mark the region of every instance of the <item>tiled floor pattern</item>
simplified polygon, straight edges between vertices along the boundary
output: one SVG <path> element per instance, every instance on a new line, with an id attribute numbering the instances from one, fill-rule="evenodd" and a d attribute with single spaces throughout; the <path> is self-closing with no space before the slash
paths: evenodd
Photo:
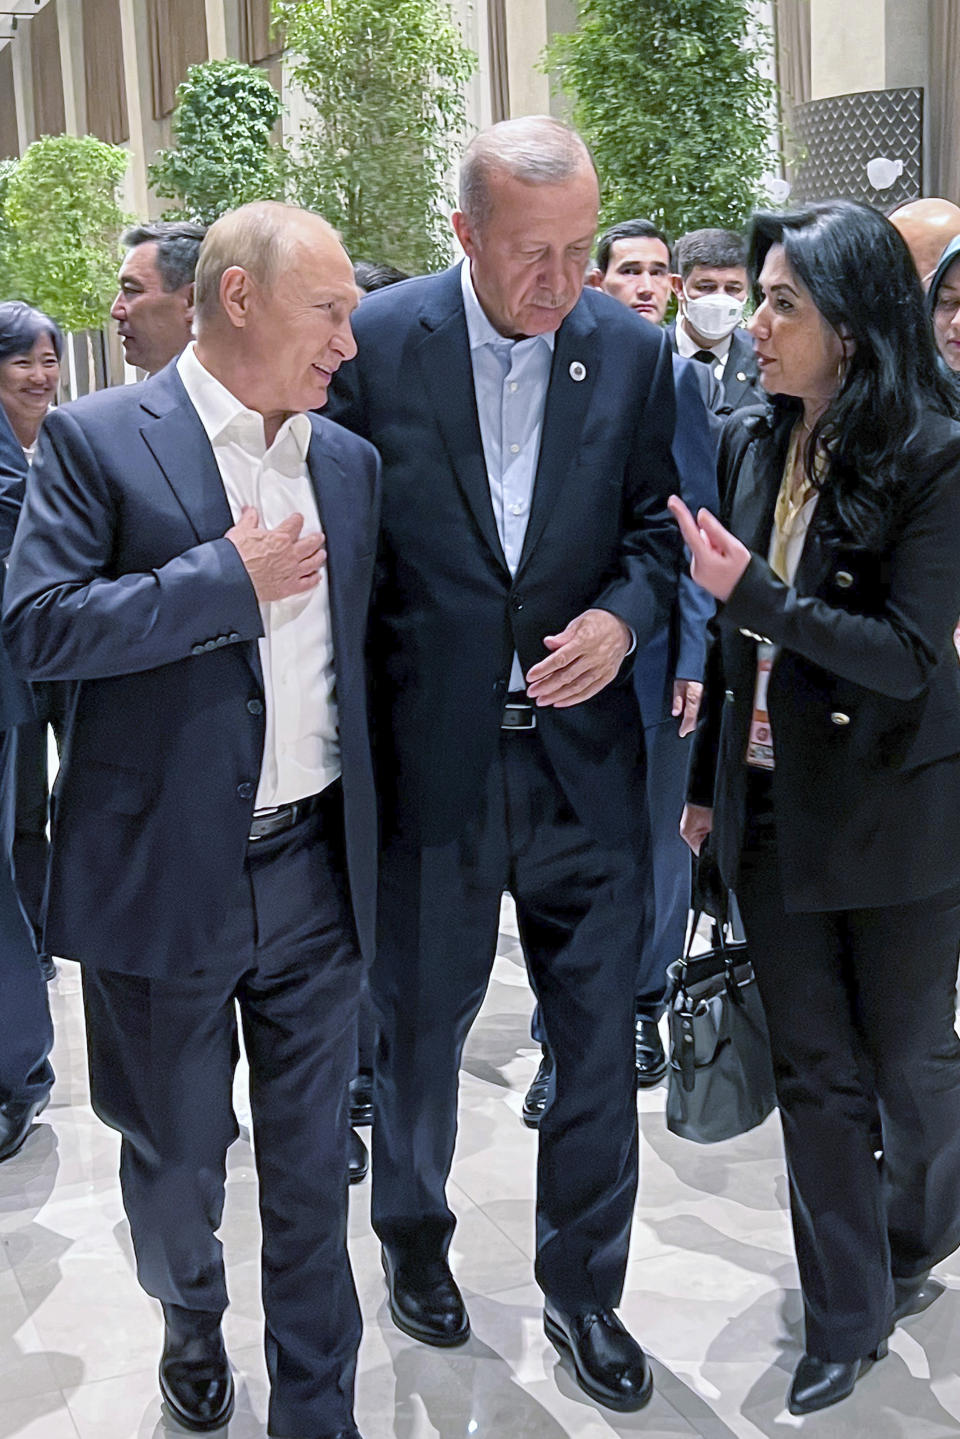
<path id="1" fill-rule="evenodd" d="M 785 1184 L 776 1117 L 740 1140 L 704 1149 L 669 1136 L 663 1124 L 664 1089 L 641 1094 L 641 1183 L 623 1317 L 652 1355 L 657 1392 L 649 1408 L 634 1416 L 614 1416 L 583 1397 L 542 1334 L 539 1295 L 532 1278 L 532 1203 L 536 1139 L 519 1124 L 520 1102 L 538 1060 L 528 1033 L 530 998 L 509 905 L 505 908 L 494 980 L 469 1046 L 461 1088 L 461 1133 L 451 1197 L 460 1218 L 452 1259 L 470 1308 L 474 1336 L 464 1348 L 450 1352 L 428 1349 L 402 1337 L 387 1318 L 378 1247 L 369 1225 L 369 1184 L 351 1193 L 351 1248 L 366 1326 L 358 1378 L 358 1420 L 365 1439 L 591 1439 L 641 1435 L 648 1439 L 754 1439 L 801 1431 L 815 1439 L 933 1439 L 960 1434 L 960 1258 L 940 1268 L 951 1289 L 935 1308 L 896 1333 L 888 1356 L 840 1407 L 800 1422 L 785 1413 L 783 1396 L 799 1352 L 799 1299 L 785 1207 Z M 116 1176 L 117 1139 L 96 1121 L 88 1107 L 78 971 L 65 964 L 51 990 L 57 1029 L 57 1085 L 51 1107 L 19 1156 L 0 1167 L 0 1439 L 157 1439 L 182 1432 L 161 1408 L 154 1378 L 160 1343 L 160 1310 L 137 1287 Z M 232 1149 L 224 1231 L 232 1303 L 224 1325 L 239 1387 L 228 1439 L 263 1439 L 266 1393 L 258 1291 L 256 1187 L 249 1144 L 242 1138 Z"/>

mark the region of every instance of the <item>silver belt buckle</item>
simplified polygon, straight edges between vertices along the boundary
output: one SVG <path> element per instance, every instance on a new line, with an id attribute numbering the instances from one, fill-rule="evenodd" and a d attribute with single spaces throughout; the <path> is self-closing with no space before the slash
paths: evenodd
<path id="1" fill-rule="evenodd" d="M 533 705 L 520 703 L 507 703 L 504 707 L 501 728 L 508 730 L 528 731 L 535 730 L 537 725 L 536 714 Z"/>

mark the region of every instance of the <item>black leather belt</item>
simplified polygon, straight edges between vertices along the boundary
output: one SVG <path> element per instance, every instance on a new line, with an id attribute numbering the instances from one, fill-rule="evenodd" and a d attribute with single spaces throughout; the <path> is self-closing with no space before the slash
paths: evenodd
<path id="1" fill-rule="evenodd" d="M 325 791 L 269 811 L 253 814 L 248 840 L 253 842 L 282 833 L 316 811 L 329 792 Z"/>
<path id="2" fill-rule="evenodd" d="M 512 696 L 508 695 L 501 720 L 501 729 L 513 731 L 531 731 L 537 728 L 537 720 L 535 707 L 524 695 Z"/>

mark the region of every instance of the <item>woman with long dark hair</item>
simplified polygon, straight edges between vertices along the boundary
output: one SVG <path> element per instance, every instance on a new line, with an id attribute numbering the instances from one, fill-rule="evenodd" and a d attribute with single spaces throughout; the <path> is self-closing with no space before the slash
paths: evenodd
<path id="1" fill-rule="evenodd" d="M 792 214 L 760 214 L 753 220 L 750 257 L 761 300 L 750 326 L 769 407 L 732 415 L 720 446 L 723 523 L 703 510 L 695 520 L 677 498 L 670 503 L 692 555 L 691 573 L 719 602 L 709 665 L 705 718 L 697 738 L 682 832 L 696 850 L 710 831 L 724 879 L 737 894 L 770 1030 L 789 1175 L 792 1219 L 805 1309 L 805 1349 L 788 1396 L 791 1413 L 804 1414 L 844 1399 L 870 1361 L 883 1356 L 892 1325 L 928 1306 L 942 1291 L 929 1270 L 960 1244 L 960 1046 L 953 1026 L 960 924 L 960 668 L 950 639 L 960 604 L 960 426 L 955 421 L 956 394 L 937 357 L 909 252 L 889 222 L 866 206 L 837 201 Z"/>

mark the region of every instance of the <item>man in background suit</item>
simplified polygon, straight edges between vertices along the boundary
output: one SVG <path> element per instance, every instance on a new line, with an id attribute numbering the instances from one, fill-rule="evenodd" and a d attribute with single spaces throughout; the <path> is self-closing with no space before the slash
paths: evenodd
<path id="1" fill-rule="evenodd" d="M 667 1060 L 657 1024 L 663 1009 L 665 966 L 682 951 L 690 898 L 690 854 L 679 833 L 679 818 L 685 793 L 688 736 L 695 730 L 701 695 L 705 653 L 705 628 L 714 608 L 708 596 L 689 580 L 686 564 L 681 560 L 676 602 L 671 619 L 635 659 L 634 678 L 645 734 L 647 795 L 650 815 L 652 888 L 639 960 L 634 1048 L 638 1088 L 654 1087 L 664 1077 Z M 587 284 L 614 297 L 644 321 L 660 326 L 670 296 L 671 256 L 666 236 L 648 219 L 637 218 L 615 224 L 598 238 L 595 265 L 587 274 Z M 673 354 L 677 417 L 672 449 L 682 488 L 700 505 L 716 504 L 716 445 L 723 402 L 721 387 L 708 368 Z M 522 1123 L 536 1129 L 554 1092 L 554 1060 L 544 1040 L 539 1012 L 535 1012 L 531 1034 L 542 1046 L 542 1060 L 523 1100 Z"/>
<path id="2" fill-rule="evenodd" d="M 9 567 L 6 629 L 15 660 L 28 676 L 77 683 L 56 791 L 45 938 L 56 952 L 83 962 L 92 1101 L 101 1118 L 122 1133 L 121 1182 L 142 1284 L 163 1306 L 165 1329 L 160 1388 L 177 1420 L 194 1430 L 226 1423 L 234 1397 L 220 1329 L 227 1298 L 219 1240 L 227 1149 L 237 1132 L 231 1101 L 238 1005 L 250 1064 L 255 1153 L 260 1183 L 270 1434 L 290 1439 L 357 1439 L 351 1404 L 360 1318 L 346 1251 L 347 1085 L 354 1061 L 362 960 L 372 948 L 376 840 L 363 659 L 377 520 L 379 462 L 370 446 L 309 411 L 323 405 L 333 373 L 355 350 L 349 322 L 357 297 L 350 264 L 334 232 L 317 216 L 280 205 L 255 203 L 221 218 L 208 232 L 197 273 L 197 342 L 144 385 L 109 389 L 53 413 L 41 441 Z"/>
<path id="3" fill-rule="evenodd" d="M 670 624 L 637 655 L 633 674 L 643 722 L 647 761 L 647 796 L 650 813 L 654 899 L 649 913 L 637 984 L 636 1062 L 638 1087 L 653 1087 L 664 1077 L 667 1062 L 657 1023 L 663 1011 L 666 966 L 682 953 L 690 901 L 690 853 L 678 830 L 685 795 L 690 736 L 696 727 L 703 687 L 707 625 L 715 609 L 710 597 L 690 579 L 687 564 L 682 560 L 676 602 Z M 682 487 L 697 508 L 717 505 L 716 452 L 720 419 L 708 410 L 703 381 L 720 390 L 708 367 L 673 355 L 677 410 L 673 454 Z M 596 268 L 587 279 L 620 299 L 607 280 L 619 249 L 608 232 L 598 244 Z M 640 312 L 651 323 L 654 316 Z"/>
<path id="4" fill-rule="evenodd" d="M 35 722 L 35 710 L 30 690 L 15 674 L 0 641 L 0 1162 L 17 1154 L 38 1115 L 46 1105 L 54 1077 L 48 1058 L 53 1038 L 48 1000 L 31 933 L 16 894 L 11 866 L 14 833 L 15 765 L 16 729 Z M 3 595 L 5 564 L 19 516 L 26 466 L 23 451 L 0 406 L 0 601 Z"/>
<path id="5" fill-rule="evenodd" d="M 596 175 L 583 142 L 557 120 L 531 117 L 500 123 L 475 138 L 464 157 L 455 230 L 468 259 L 443 274 L 408 281 L 367 297 L 356 316 L 358 358 L 336 377 L 333 413 L 379 446 L 384 464 L 384 514 L 371 638 L 376 746 L 383 812 L 378 948 L 371 985 L 381 1024 L 375 1081 L 372 1220 L 382 1242 L 392 1318 L 403 1331 L 432 1345 L 457 1345 L 469 1336 L 469 1318 L 446 1259 L 455 1220 L 444 1195 L 455 1144 L 457 1077 L 464 1041 L 488 987 L 504 888 L 515 896 L 524 951 L 557 1067 L 557 1098 L 540 1127 L 536 1266 L 549 1338 L 572 1359 L 578 1381 L 598 1402 L 626 1411 L 646 1404 L 652 1384 L 643 1352 L 614 1315 L 623 1284 L 638 1167 L 633 1053 L 633 995 L 645 890 L 646 817 L 643 748 L 627 657 L 665 627 L 676 587 L 677 555 L 663 522 L 675 414 L 669 348 L 653 327 L 640 326 L 605 296 L 582 289 L 599 207 Z"/>
<path id="6" fill-rule="evenodd" d="M 740 326 L 749 289 L 743 236 L 731 231 L 704 228 L 681 237 L 675 242 L 673 286 L 679 309 L 677 323 L 667 328 L 674 349 L 682 356 L 702 361 L 721 383 L 726 413 L 763 400 L 751 339 Z"/>
<path id="7" fill-rule="evenodd" d="M 150 375 L 156 373 L 180 354 L 191 339 L 195 308 L 195 272 L 206 227 L 187 221 L 164 221 L 132 227 L 121 238 L 126 251 L 119 275 L 119 290 L 109 313 L 116 323 L 127 362 Z"/>

